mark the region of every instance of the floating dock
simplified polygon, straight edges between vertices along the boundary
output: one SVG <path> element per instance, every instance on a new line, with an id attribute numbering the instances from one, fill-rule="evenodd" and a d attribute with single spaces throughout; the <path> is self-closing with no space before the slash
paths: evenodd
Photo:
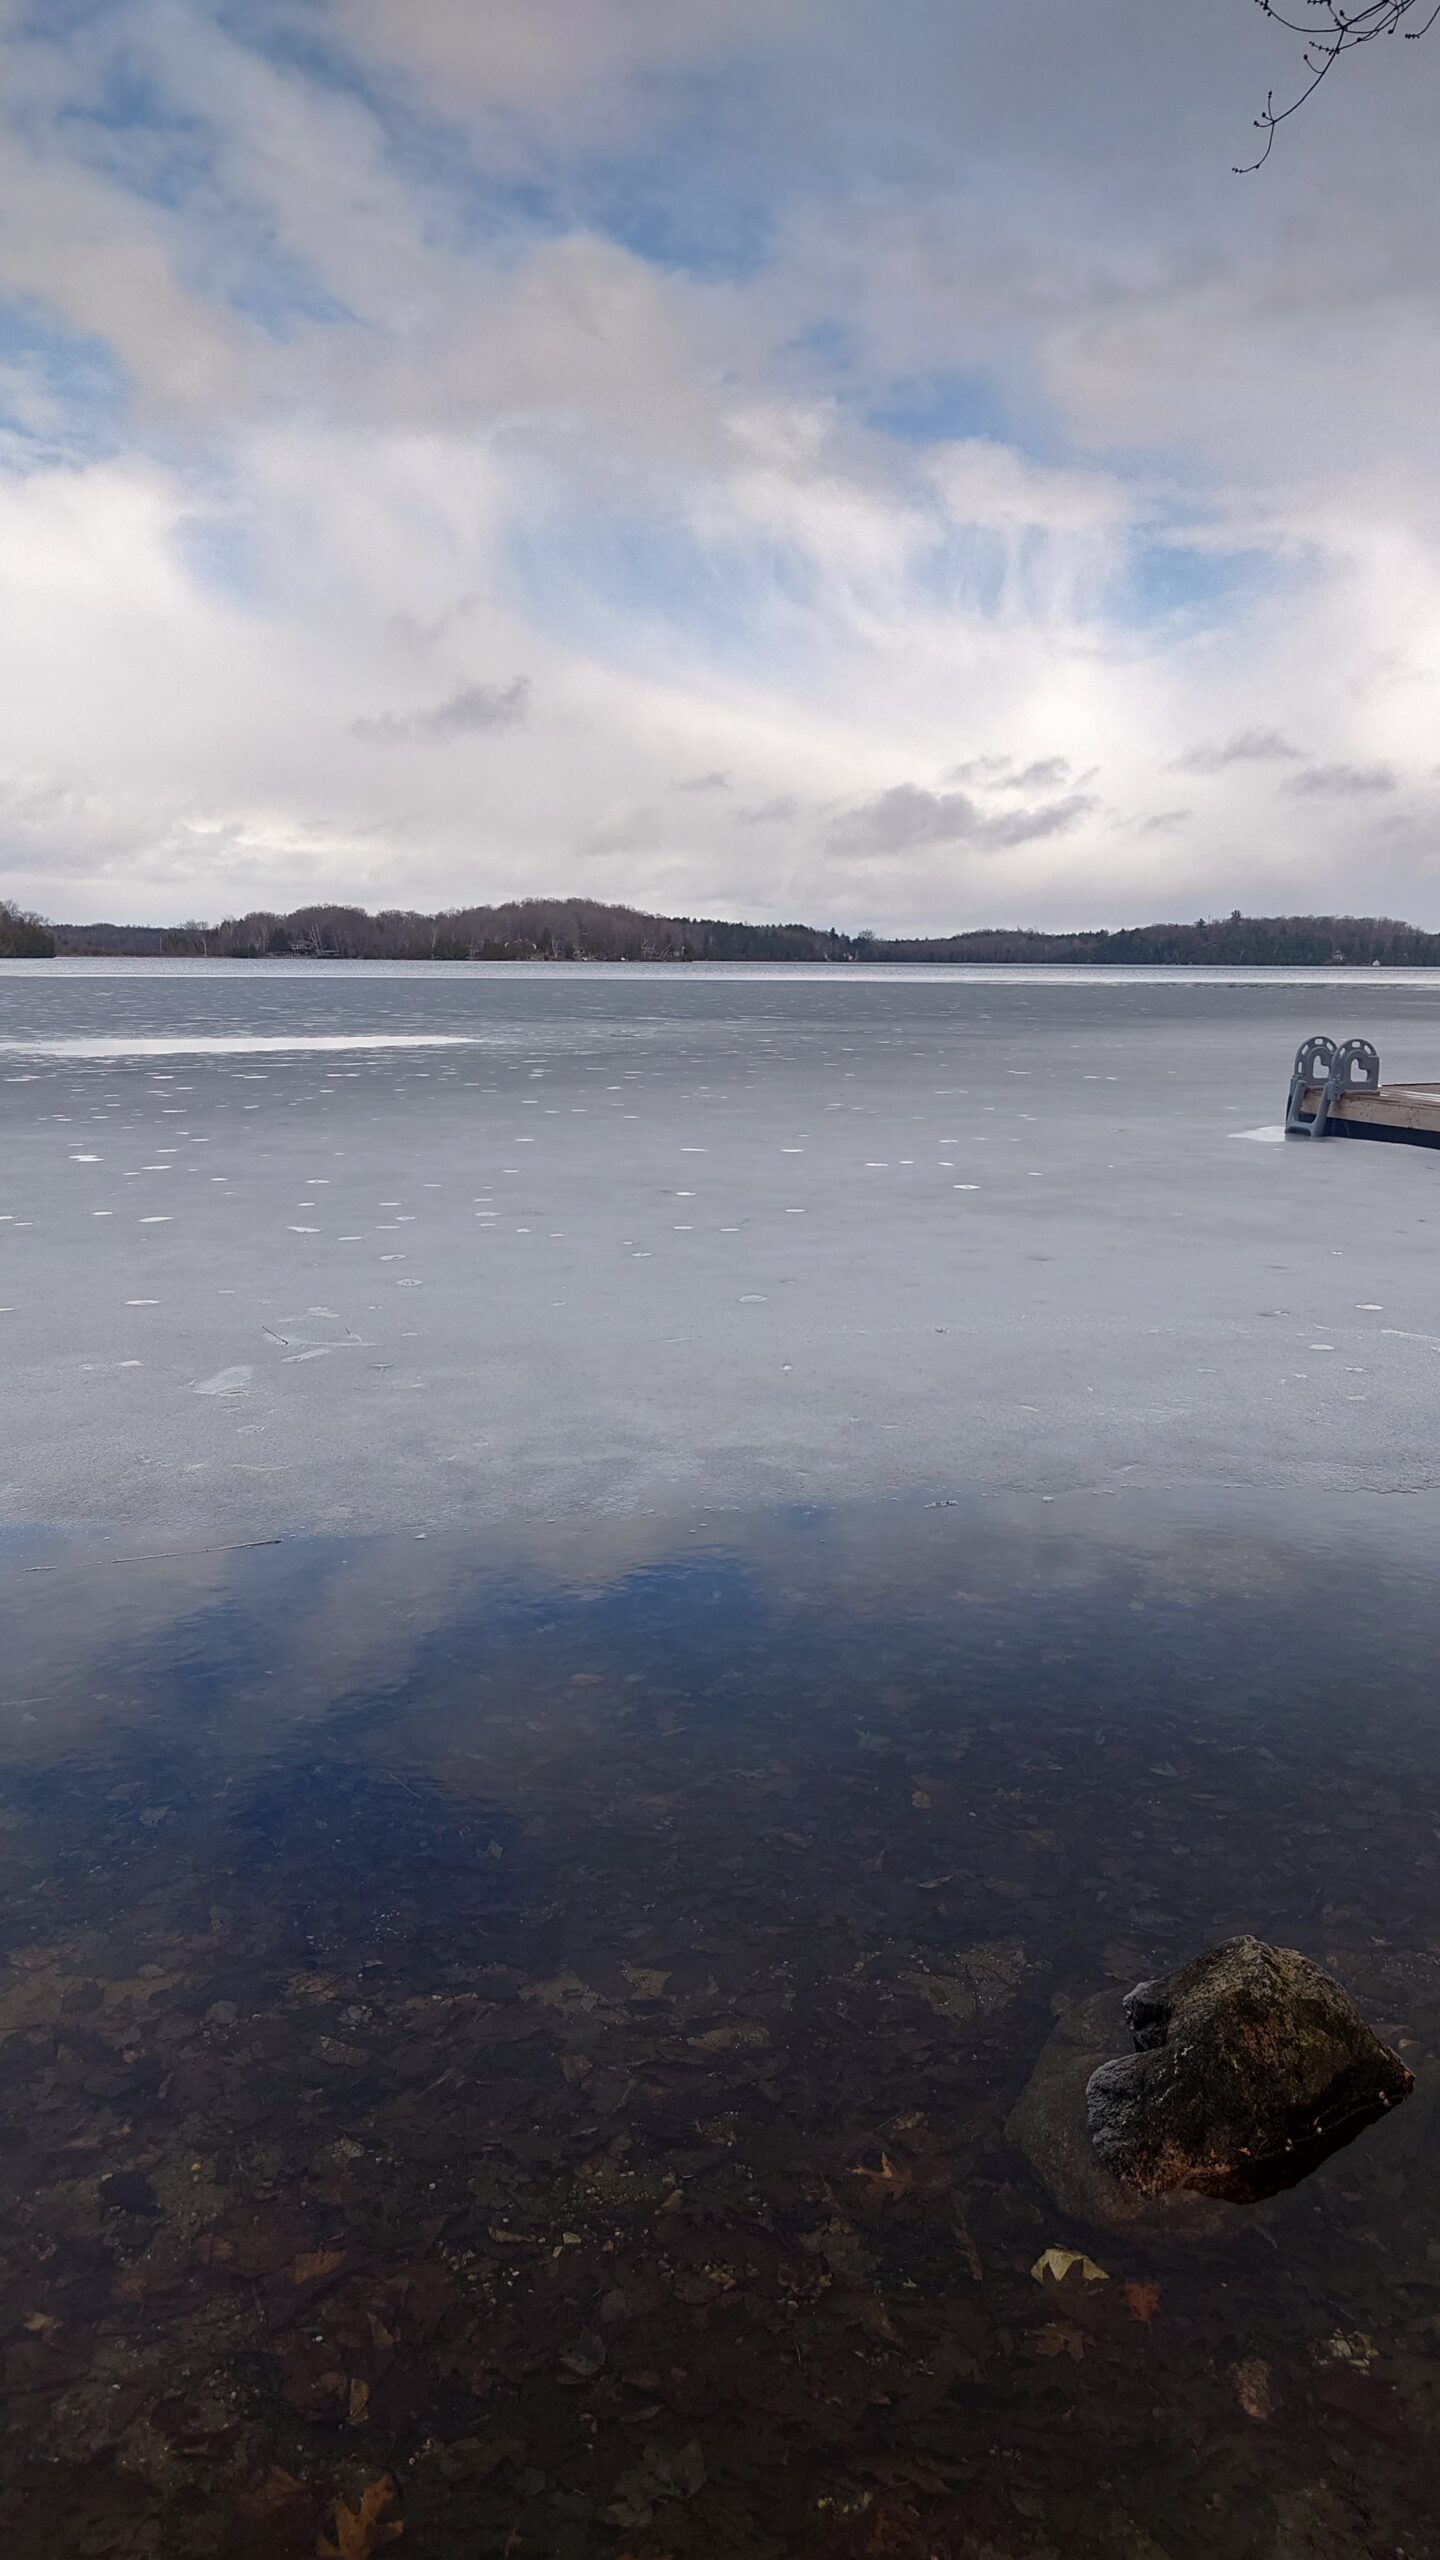
<path id="1" fill-rule="evenodd" d="M 1313 1035 L 1300 1045 L 1292 1072 L 1285 1119 L 1286 1136 L 1341 1137 L 1440 1148 L 1440 1083 L 1382 1084 L 1377 1049 L 1367 1040 L 1355 1036 L 1338 1044 L 1325 1035 Z"/>

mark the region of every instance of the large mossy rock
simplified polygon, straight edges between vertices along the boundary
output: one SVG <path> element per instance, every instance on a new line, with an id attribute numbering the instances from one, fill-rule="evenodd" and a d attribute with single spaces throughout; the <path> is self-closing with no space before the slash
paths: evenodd
<path id="1" fill-rule="evenodd" d="M 1008 2120 L 1007 2131 L 1055 2206 L 1072 2223 L 1166 2250 L 1214 2243 L 1231 2219 L 1223 2206 L 1186 2192 L 1150 2198 L 1116 2177 L 1096 2156 L 1087 2121 L 1085 2091 L 1098 2066 L 1113 2049 L 1121 2022 L 1121 1993 L 1118 1985 L 1087 1998 L 1055 2000 L 1056 2023 Z"/>
<path id="2" fill-rule="evenodd" d="M 1104 2063 L 1087 2079 L 1086 2110 L 1090 2138 L 1102 2168 L 1138 2196 L 1154 2198 L 1184 2191 L 1234 2202 L 1267 2198 L 1294 2184 L 1410 2093 L 1413 2075 L 1375 2035 L 1342 1985 L 1298 1952 L 1242 1935 L 1206 1952 L 1167 1977 L 1137 1986 L 1122 2004 L 1136 2051 Z"/>

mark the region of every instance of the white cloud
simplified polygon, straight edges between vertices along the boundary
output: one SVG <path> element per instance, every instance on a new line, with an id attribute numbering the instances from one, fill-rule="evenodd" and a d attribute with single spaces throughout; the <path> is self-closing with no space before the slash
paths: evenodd
<path id="1" fill-rule="evenodd" d="M 922 1 L 898 21 L 877 2 L 590 0 L 262 0 L 249 15 L 109 0 L 67 34 L 0 0 L 0 555 L 0 890 L 51 911 L 162 917 L 328 893 L 415 905 L 567 886 L 712 910 L 936 927 L 1014 917 L 1098 922 L 1215 904 L 1383 904 L 1437 922 L 1429 773 L 1440 627 L 1439 361 L 1427 323 L 1430 124 L 1421 98 L 1358 65 L 1341 100 L 1245 188 L 1226 172 L 1268 72 L 1239 29 L 1146 19 L 1084 29 L 1054 0 L 1019 15 Z M 1192 814 L 1166 807 L 1173 768 L 1205 778 Z"/>

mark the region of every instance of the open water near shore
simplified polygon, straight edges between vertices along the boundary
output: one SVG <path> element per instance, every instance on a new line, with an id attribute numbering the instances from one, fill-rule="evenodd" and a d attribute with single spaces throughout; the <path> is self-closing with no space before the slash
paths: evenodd
<path id="1" fill-rule="evenodd" d="M 1429 2560 L 1440 2379 L 1440 1773 L 1435 1159 L 1417 1151 L 1273 1144 L 1290 1054 L 1310 1029 L 1369 1032 L 1390 1075 L 1440 1073 L 1440 987 L 1405 977 L 413 970 L 72 964 L 0 971 L 0 1588 L 0 2343 L 7 2387 L 0 2520 L 7 2560 L 380 2552 L 608 2560 L 852 2560 Z M 1013 2107 L 1071 2003 L 1131 1984 L 1242 1928 L 1303 1948 L 1337 1973 L 1417 2074 L 1411 2101 L 1295 2190 L 1198 2236 L 1067 2216 L 1009 2128 Z M 1101 2272 L 1034 2273 L 1053 2246 Z"/>

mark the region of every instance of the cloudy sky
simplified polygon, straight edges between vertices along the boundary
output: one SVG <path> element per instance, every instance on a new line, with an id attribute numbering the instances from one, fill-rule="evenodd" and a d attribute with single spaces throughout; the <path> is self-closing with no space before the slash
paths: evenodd
<path id="1" fill-rule="evenodd" d="M 1433 173 L 1440 44 L 1377 44 L 1341 71 L 1253 177 L 1232 176 L 1267 86 L 1293 83 L 1297 48 L 1246 0 L 26 0 L 0 4 L 0 891 L 56 917 L 167 920 L 331 897 L 422 907 L 539 891 L 884 929 L 1334 908 L 1440 921 L 1440 190 Z"/>

